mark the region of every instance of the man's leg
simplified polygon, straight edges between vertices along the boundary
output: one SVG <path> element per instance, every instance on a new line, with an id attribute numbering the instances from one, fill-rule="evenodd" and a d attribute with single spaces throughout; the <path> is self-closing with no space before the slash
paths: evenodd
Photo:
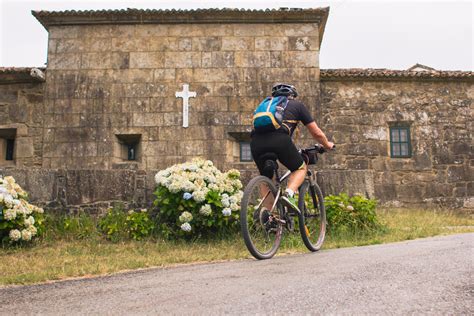
<path id="1" fill-rule="evenodd" d="M 292 172 L 289 178 L 287 188 L 293 191 L 294 192 L 298 192 L 299 187 L 303 184 L 307 171 L 307 167 L 305 163 L 302 168 Z"/>

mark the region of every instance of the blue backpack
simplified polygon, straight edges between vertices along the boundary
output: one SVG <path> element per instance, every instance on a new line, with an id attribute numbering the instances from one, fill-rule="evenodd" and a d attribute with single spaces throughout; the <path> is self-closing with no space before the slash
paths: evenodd
<path id="1" fill-rule="evenodd" d="M 288 100 L 286 96 L 278 96 L 276 97 L 268 97 L 260 103 L 254 112 L 253 121 L 253 125 L 254 129 L 258 132 L 265 132 L 274 131 L 280 128 L 281 124 L 282 124 L 284 111 L 288 103 Z"/>

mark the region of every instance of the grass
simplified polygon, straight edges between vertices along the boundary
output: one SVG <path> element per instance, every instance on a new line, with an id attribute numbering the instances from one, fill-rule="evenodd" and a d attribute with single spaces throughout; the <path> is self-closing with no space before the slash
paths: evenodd
<path id="1" fill-rule="evenodd" d="M 33 245 L 13 248 L 0 248 L 0 285 L 28 284 L 74 277 L 81 277 L 106 274 L 139 268 L 172 266 L 178 264 L 242 259 L 250 256 L 239 234 L 225 240 L 185 242 L 160 240 L 130 241 L 115 243 L 108 242 L 92 230 L 84 236 L 78 233 L 85 228 L 94 226 L 86 221 L 71 224 L 74 229 L 60 235 L 52 233 Z M 393 242 L 438 235 L 474 232 L 474 219 L 469 214 L 457 214 L 452 212 L 398 209 L 385 209 L 378 212 L 380 219 L 386 224 L 387 230 L 366 234 L 342 233 L 327 236 L 323 249 L 347 247 Z M 307 252 L 299 236 L 286 234 L 278 255 L 293 253 Z"/>

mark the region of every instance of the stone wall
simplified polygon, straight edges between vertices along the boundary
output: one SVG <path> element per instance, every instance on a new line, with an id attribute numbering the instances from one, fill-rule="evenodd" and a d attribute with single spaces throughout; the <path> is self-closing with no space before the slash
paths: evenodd
<path id="1" fill-rule="evenodd" d="M 0 167 L 41 167 L 42 163 L 43 113 L 43 83 L 0 83 Z M 6 139 L 14 138 L 14 161 L 5 160 L 5 153 Z"/>
<path id="2" fill-rule="evenodd" d="M 317 112 L 319 121 L 324 130 L 329 134 L 337 145 L 337 150 L 334 154 L 326 155 L 322 162 L 322 169 L 351 170 L 372 170 L 374 174 L 375 196 L 383 202 L 408 206 L 434 204 L 452 207 L 474 207 L 474 192 L 473 119 L 473 108 L 474 86 L 472 81 L 454 80 L 372 80 L 368 78 L 356 80 L 341 79 L 321 81 L 321 105 Z M 412 150 L 413 154 L 411 158 L 390 158 L 389 125 L 400 122 L 410 125 Z"/>
<path id="3" fill-rule="evenodd" d="M 298 86 L 304 101 L 311 107 L 316 104 L 319 96 L 319 24 L 311 23 L 205 24 L 176 24 L 50 26 L 44 122 L 45 131 L 42 167 L 56 169 L 160 169 L 196 156 L 211 158 L 221 168 L 238 167 L 244 170 L 249 164 L 242 164 L 233 156 L 233 143 L 248 137 L 251 120 L 250 113 L 275 82 L 290 81 Z M 175 93 L 182 90 L 186 82 L 191 90 L 197 92 L 197 97 L 190 99 L 189 128 L 182 128 L 182 99 L 175 98 Z M 129 135 L 140 135 L 137 162 L 128 162 L 123 153 L 123 138 Z"/>

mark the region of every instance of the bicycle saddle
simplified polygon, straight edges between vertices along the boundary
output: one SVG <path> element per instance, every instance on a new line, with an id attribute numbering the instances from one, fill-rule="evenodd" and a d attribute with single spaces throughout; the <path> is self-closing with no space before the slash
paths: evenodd
<path id="1" fill-rule="evenodd" d="M 259 158 L 264 161 L 263 169 L 261 174 L 271 179 L 275 173 L 278 169 L 278 165 L 276 161 L 278 156 L 274 153 L 266 153 Z"/>

